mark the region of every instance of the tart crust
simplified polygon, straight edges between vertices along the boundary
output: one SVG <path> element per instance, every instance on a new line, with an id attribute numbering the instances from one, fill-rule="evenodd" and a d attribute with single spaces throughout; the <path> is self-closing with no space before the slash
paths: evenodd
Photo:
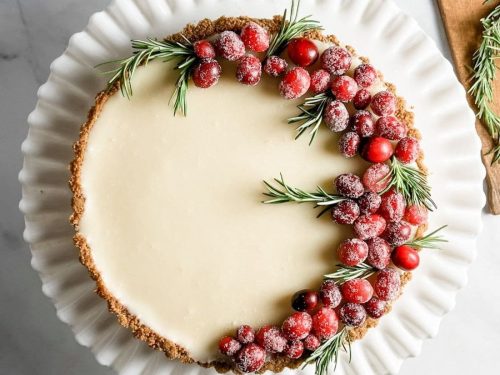
<path id="1" fill-rule="evenodd" d="M 108 99 L 119 90 L 119 82 L 112 87 L 102 91 L 97 94 L 94 105 L 89 112 L 86 121 L 81 127 L 78 141 L 73 146 L 75 156 L 70 165 L 70 176 L 69 185 L 72 192 L 72 214 L 69 221 L 75 229 L 74 244 L 79 250 L 79 259 L 96 283 L 96 293 L 107 301 L 109 311 L 116 315 L 119 323 L 132 331 L 133 335 L 146 343 L 154 349 L 163 351 L 168 358 L 178 360 L 185 363 L 197 363 L 203 367 L 212 367 L 222 373 L 232 370 L 238 372 L 229 362 L 223 360 L 206 363 L 196 362 L 185 348 L 160 335 L 140 321 L 138 317 L 132 314 L 106 287 L 92 257 L 91 249 L 83 235 L 79 231 L 79 223 L 84 211 L 85 199 L 81 184 L 81 172 L 90 133 Z M 180 41 L 185 37 L 191 41 L 207 38 L 226 30 L 239 32 L 245 24 L 251 21 L 255 22 L 266 28 L 271 33 L 275 33 L 280 28 L 282 16 L 275 16 L 271 19 L 256 19 L 248 17 L 222 17 L 216 20 L 204 19 L 196 24 L 189 24 L 180 32 L 165 38 L 165 40 Z M 284 356 L 274 356 L 257 373 L 262 373 L 268 370 L 275 372 L 279 372 L 286 368 L 296 368 L 302 364 L 306 358 L 296 359 L 290 359 Z M 397 106 L 396 117 L 407 124 L 411 136 L 420 139 L 420 133 L 414 126 L 414 114 L 407 109 L 404 99 L 397 95 Z M 349 340 L 354 341 L 362 338 L 369 329 L 377 325 L 378 319 L 368 318 L 363 325 L 349 331 Z M 323 42 L 339 45 L 338 39 L 332 35 L 324 35 L 319 31 L 307 32 L 307 37 Z M 405 284 L 411 280 L 411 272 L 401 273 L 402 291 Z M 427 170 L 423 162 L 423 156 L 422 151 L 417 160 L 418 167 L 426 174 Z M 396 87 L 389 83 L 385 83 L 388 89 L 396 94 Z M 417 229 L 417 235 L 423 234 L 427 226 L 423 225 Z M 345 47 L 354 55 L 356 50 L 349 46 Z M 359 57 L 364 62 L 370 61 L 365 57 Z M 388 304 L 387 313 L 392 308 Z M 379 77 L 383 78 L 379 71 Z"/>

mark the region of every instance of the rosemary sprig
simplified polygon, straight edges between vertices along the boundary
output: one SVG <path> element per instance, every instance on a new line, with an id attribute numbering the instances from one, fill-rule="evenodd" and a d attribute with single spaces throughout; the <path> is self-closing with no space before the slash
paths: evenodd
<path id="1" fill-rule="evenodd" d="M 486 18 L 480 19 L 483 27 L 482 40 L 480 47 L 473 55 L 473 83 L 469 90 L 478 109 L 477 117 L 484 123 L 489 133 L 493 140 L 493 147 L 491 151 L 493 153 L 492 164 L 500 160 L 500 116 L 493 111 L 491 104 L 494 100 L 493 83 L 495 80 L 497 67 L 495 61 L 500 55 L 500 6 L 497 6 Z"/>
<path id="2" fill-rule="evenodd" d="M 378 270 L 373 267 L 365 263 L 361 263 L 355 266 L 348 266 L 341 264 L 335 265 L 338 267 L 336 271 L 330 274 L 324 275 L 324 278 L 327 279 L 334 280 L 336 284 L 342 284 L 347 281 L 355 279 L 360 278 L 364 279 L 369 277 Z"/>
<path id="3" fill-rule="evenodd" d="M 404 244 L 412 247 L 417 248 L 439 249 L 440 244 L 448 241 L 440 235 L 436 234 L 448 226 L 446 225 L 443 226 L 424 236 L 419 238 L 416 238 Z"/>
<path id="4" fill-rule="evenodd" d="M 311 127 L 309 145 L 311 145 L 318 131 L 323 119 L 323 111 L 329 99 L 328 95 L 324 93 L 321 93 L 315 96 L 306 98 L 303 104 L 299 105 L 300 114 L 294 117 L 288 119 L 288 123 L 291 124 L 300 123 L 296 130 L 298 131 L 295 139 L 297 139 L 307 130 Z"/>
<path id="5" fill-rule="evenodd" d="M 300 5 L 300 0 L 292 0 L 290 11 L 285 10 L 279 31 L 273 36 L 266 54 L 266 58 L 273 55 L 279 55 L 286 47 L 290 40 L 303 34 L 308 31 L 316 29 L 321 30 L 322 28 L 318 21 L 312 20 L 309 18 L 312 16 L 306 16 L 302 18 L 298 19 L 298 13 Z"/>

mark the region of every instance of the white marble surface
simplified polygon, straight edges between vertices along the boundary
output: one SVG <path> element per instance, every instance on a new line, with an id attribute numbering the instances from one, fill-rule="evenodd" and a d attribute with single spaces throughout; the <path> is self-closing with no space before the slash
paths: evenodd
<path id="1" fill-rule="evenodd" d="M 69 327 L 58 320 L 51 302 L 42 294 L 37 274 L 31 269 L 29 249 L 22 240 L 23 220 L 17 208 L 21 190 L 16 178 L 22 163 L 20 145 L 27 132 L 26 117 L 36 104 L 36 90 L 47 78 L 50 62 L 62 53 L 70 35 L 84 28 L 90 15 L 108 5 L 108 0 L 0 0 L 0 222 L 0 374 L 21 375 L 113 374 L 112 370 L 98 365 L 89 350 L 77 344 Z M 458 296 L 456 309 L 444 319 L 438 338 L 425 342 L 421 355 L 404 363 L 401 375 L 432 374 L 493 374 L 497 363 L 497 351 L 500 346 L 500 327 L 497 320 L 500 315 L 500 293 L 498 287 L 500 275 L 497 270 L 500 265 L 500 218 L 491 215 L 483 213 L 484 230 L 479 239 L 479 256 L 471 268 L 469 285 Z M 414 16 L 427 33 L 434 39 L 447 58 L 449 54 L 436 5 L 433 0 L 396 0 L 398 4 L 408 13 Z"/>

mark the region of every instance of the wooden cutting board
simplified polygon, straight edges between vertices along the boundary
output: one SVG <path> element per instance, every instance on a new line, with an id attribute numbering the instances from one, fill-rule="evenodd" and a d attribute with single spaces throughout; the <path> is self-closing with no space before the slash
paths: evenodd
<path id="1" fill-rule="evenodd" d="M 500 1 L 492 1 L 487 5 L 483 5 L 483 0 L 438 0 L 438 2 L 454 60 L 456 72 L 460 80 L 467 90 L 470 86 L 470 79 L 473 53 L 479 46 L 481 39 L 482 28 L 480 19 L 488 15 L 491 10 L 500 3 Z M 485 155 L 490 150 L 492 143 L 487 131 L 480 121 L 476 121 L 476 130 L 482 142 L 482 159 L 487 171 L 488 201 L 490 211 L 495 214 L 500 214 L 500 163 L 491 166 L 491 155 Z M 496 113 L 500 114 L 500 71 L 495 83 L 495 102 L 493 106 Z M 476 108 L 470 95 L 468 99 L 471 106 L 475 111 Z"/>

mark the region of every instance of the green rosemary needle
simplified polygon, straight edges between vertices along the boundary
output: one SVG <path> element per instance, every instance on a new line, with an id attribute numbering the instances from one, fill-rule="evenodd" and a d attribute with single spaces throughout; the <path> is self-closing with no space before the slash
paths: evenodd
<path id="1" fill-rule="evenodd" d="M 300 123 L 296 130 L 298 131 L 295 139 L 298 139 L 306 130 L 311 129 L 309 133 L 310 137 L 309 146 L 313 142 L 322 122 L 324 109 L 330 98 L 324 92 L 319 94 L 305 99 L 303 104 L 299 105 L 300 114 L 294 117 L 288 119 L 288 123 L 291 124 Z"/>
<path id="2" fill-rule="evenodd" d="M 416 238 L 404 244 L 412 247 L 417 248 L 440 249 L 440 244 L 444 243 L 448 241 L 440 235 L 436 234 L 448 226 L 446 225 L 443 226 L 424 236 L 419 238 Z"/>
<path id="3" fill-rule="evenodd" d="M 355 266 L 347 266 L 343 264 L 337 264 L 336 266 L 338 267 L 336 271 L 330 274 L 324 275 L 324 278 L 327 279 L 334 280 L 336 284 L 341 285 L 347 281 L 360 278 L 364 279 L 369 277 L 374 274 L 378 270 L 373 267 L 365 263 L 361 263 Z"/>

